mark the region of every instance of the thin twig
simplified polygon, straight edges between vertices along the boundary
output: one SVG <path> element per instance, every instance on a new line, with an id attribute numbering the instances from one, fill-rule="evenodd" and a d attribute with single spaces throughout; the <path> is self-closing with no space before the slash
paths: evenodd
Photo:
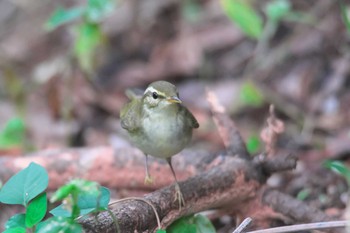
<path id="1" fill-rule="evenodd" d="M 233 232 L 234 233 L 240 233 L 252 222 L 252 218 L 249 217 L 245 219 L 244 220 Z"/>
<path id="2" fill-rule="evenodd" d="M 350 224 L 349 221 L 338 221 L 320 222 L 304 224 L 302 224 L 287 226 L 272 228 L 247 232 L 248 233 L 279 233 L 296 232 L 304 230 L 315 230 L 331 228 L 341 228 L 345 227 Z"/>

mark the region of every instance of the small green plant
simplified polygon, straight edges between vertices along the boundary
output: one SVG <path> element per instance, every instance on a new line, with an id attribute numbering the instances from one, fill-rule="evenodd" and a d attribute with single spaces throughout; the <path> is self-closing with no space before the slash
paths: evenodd
<path id="1" fill-rule="evenodd" d="M 293 11 L 291 2 L 288 0 L 271 0 L 265 5 L 264 10 L 267 19 L 266 20 L 261 38 L 259 40 L 256 51 L 260 52 L 262 50 L 266 49 L 268 41 L 275 35 L 278 27 L 282 21 L 296 22 L 309 24 L 313 21 L 309 15 L 305 14 L 295 11 Z"/>
<path id="2" fill-rule="evenodd" d="M 96 52 L 105 42 L 105 37 L 101 28 L 101 21 L 112 12 L 115 6 L 115 2 L 112 0 L 88 0 L 86 5 L 74 7 L 67 9 L 60 7 L 56 9 L 48 20 L 45 26 L 47 30 L 53 30 L 62 25 L 76 21 L 77 22 L 73 26 L 73 30 L 75 33 L 75 40 L 73 52 L 81 67 L 85 72 L 89 73 L 94 69 L 93 65 L 96 58 Z"/>
<path id="3" fill-rule="evenodd" d="M 7 149 L 15 147 L 23 147 L 25 143 L 25 137 L 26 129 L 24 121 L 21 118 L 15 117 L 7 121 L 4 127 L 0 132 L 0 149 Z"/>
<path id="4" fill-rule="evenodd" d="M 349 34 L 350 32 L 350 22 L 348 9 L 346 5 L 345 5 L 343 0 L 339 0 L 339 3 L 341 11 L 342 18 L 348 32 Z"/>
<path id="5" fill-rule="evenodd" d="M 166 233 L 177 233 L 181 232 L 192 233 L 214 233 L 216 232 L 214 227 L 208 218 L 203 215 L 199 214 L 195 214 L 197 215 L 186 216 L 188 217 L 183 217 L 179 219 L 173 223 L 167 228 Z"/>
<path id="6" fill-rule="evenodd" d="M 298 193 L 296 197 L 298 200 L 303 201 L 310 195 L 311 191 L 310 189 L 306 188 L 304 189 L 303 189 L 300 191 Z"/>
<path id="7" fill-rule="evenodd" d="M 17 214 L 11 217 L 5 224 L 5 233 L 20 232 L 26 232 L 26 229 L 30 229 L 35 230 L 35 226 L 44 218 L 47 209 L 46 194 L 44 191 L 47 187 L 48 183 L 48 176 L 46 170 L 42 167 L 32 162 L 27 168 L 19 172 L 8 180 L 4 185 L 0 191 L 0 202 L 7 204 L 20 205 L 24 206 L 26 210 L 26 213 Z"/>
<path id="8" fill-rule="evenodd" d="M 289 0 L 272 0 L 267 2 L 264 8 L 264 12 L 266 16 L 266 22 L 264 23 L 262 19 L 258 13 L 249 3 L 251 1 L 237 0 L 221 0 L 221 4 L 223 9 L 228 17 L 249 37 L 254 39 L 266 41 L 274 34 L 278 25 L 282 20 L 308 23 L 312 22 L 309 16 L 292 10 L 292 6 Z"/>
<path id="9" fill-rule="evenodd" d="M 288 15 L 291 11 L 291 5 L 289 1 L 287 0 L 276 0 L 272 1 L 269 1 L 266 5 L 264 10 L 268 18 L 269 19 L 274 21 L 277 22 L 279 21 Z"/>
<path id="10" fill-rule="evenodd" d="M 248 36 L 253 39 L 257 39 L 261 36 L 263 29 L 263 22 L 260 16 L 256 12 L 249 4 L 246 0 L 221 0 L 221 4 L 223 9 L 229 18 Z"/>
<path id="11" fill-rule="evenodd" d="M 339 161 L 333 160 L 328 160 L 324 162 L 324 166 L 329 169 L 338 174 L 342 176 L 346 179 L 347 182 L 349 187 L 350 187 L 350 171 L 349 167 L 348 167 L 343 163 Z"/>
<path id="12" fill-rule="evenodd" d="M 261 142 L 259 136 L 255 134 L 254 134 L 250 136 L 249 136 L 246 143 L 247 149 L 250 154 L 254 154 L 258 152 L 260 150 L 261 146 Z"/>
<path id="13" fill-rule="evenodd" d="M 248 81 L 244 83 L 240 89 L 239 95 L 239 99 L 241 102 L 243 104 L 247 106 L 258 107 L 262 106 L 263 102 L 264 104 L 264 99 L 262 94 L 261 92 L 256 86 L 253 82 Z"/>
<path id="14" fill-rule="evenodd" d="M 13 216 L 5 223 L 5 233 L 23 233 L 27 230 L 38 233 L 71 232 L 77 233 L 82 231 L 81 225 L 76 221 L 77 217 L 96 211 L 106 210 L 108 206 L 110 196 L 108 188 L 101 187 L 95 182 L 80 180 L 73 180 L 68 183 L 57 190 L 51 198 L 50 202 L 61 201 L 64 203 L 49 212 L 55 216 L 43 221 L 47 213 L 47 196 L 45 191 L 48 185 L 49 178 L 46 170 L 41 166 L 32 162 L 28 167 L 22 170 L 10 178 L 0 190 L 0 202 L 7 204 L 20 205 L 24 206 L 26 210 L 25 213 L 20 213 Z"/>

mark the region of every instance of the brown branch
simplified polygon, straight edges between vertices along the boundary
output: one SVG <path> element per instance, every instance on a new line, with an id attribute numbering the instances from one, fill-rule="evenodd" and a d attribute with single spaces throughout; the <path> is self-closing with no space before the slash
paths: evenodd
<path id="1" fill-rule="evenodd" d="M 145 196 L 144 198 L 155 205 L 162 222 L 164 228 L 179 217 L 205 210 L 215 208 L 220 208 L 234 205 L 236 209 L 244 208 L 245 204 L 255 197 L 260 185 L 255 178 L 257 174 L 254 168 L 247 162 L 239 158 L 226 157 L 224 163 L 206 172 L 193 177 L 184 182 L 180 182 L 181 189 L 183 193 L 186 204 L 180 211 L 177 201 L 173 201 L 175 191 L 173 185 L 156 191 Z M 150 206 L 145 203 L 138 201 L 125 201 L 117 204 L 110 209 L 118 220 L 119 227 L 122 232 L 153 232 L 157 226 L 155 217 Z M 116 228 L 115 223 L 106 211 L 95 216 L 90 217 L 81 221 L 86 232 L 115 232 Z"/>
<path id="2" fill-rule="evenodd" d="M 323 212 L 316 208 L 309 206 L 303 202 L 292 197 L 288 195 L 275 190 L 266 190 L 263 195 L 262 199 L 263 203 L 264 203 L 272 208 L 277 212 L 289 217 L 297 222 L 313 222 L 328 221 L 333 220 Z"/>
<path id="3" fill-rule="evenodd" d="M 247 150 L 244 142 L 237 128 L 232 120 L 227 114 L 224 108 L 218 101 L 217 97 L 211 91 L 207 90 L 207 99 L 210 105 L 213 116 L 213 119 L 218 129 L 220 135 L 223 141 L 227 151 L 233 155 L 238 155 L 245 159 L 249 159 L 249 154 Z"/>
<path id="4" fill-rule="evenodd" d="M 295 155 L 287 154 L 278 154 L 273 157 L 267 157 L 266 155 L 262 154 L 260 155 L 255 157 L 253 161 L 256 167 L 261 169 L 262 174 L 264 174 L 266 178 L 273 174 L 273 173 L 285 171 L 293 169 L 295 169 L 297 164 L 297 158 Z"/>
<path id="5" fill-rule="evenodd" d="M 35 162 L 45 167 L 49 175 L 49 189 L 54 190 L 68 181 L 73 178 L 80 178 L 95 181 L 102 185 L 120 190 L 123 189 L 154 190 L 173 183 L 173 179 L 168 165 L 165 161 L 149 158 L 149 165 L 150 171 L 156 182 L 151 186 L 144 184 L 145 169 L 144 166 L 144 155 L 139 150 L 129 147 L 114 149 L 110 147 L 98 147 L 94 148 L 60 149 L 41 151 L 21 157 L 0 157 L 0 179 L 4 182 L 20 170 L 28 166 L 30 162 Z M 192 152 L 187 150 L 174 157 L 173 162 L 174 169 L 177 171 L 178 179 L 182 180 L 201 172 L 212 166 L 212 162 L 217 164 L 216 155 L 201 151 Z"/>

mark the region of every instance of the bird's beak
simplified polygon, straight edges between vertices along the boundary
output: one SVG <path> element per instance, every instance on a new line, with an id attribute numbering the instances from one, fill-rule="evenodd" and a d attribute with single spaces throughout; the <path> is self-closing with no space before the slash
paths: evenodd
<path id="1" fill-rule="evenodd" d="M 177 96 L 174 96 L 167 98 L 167 101 L 171 103 L 177 103 L 181 104 L 182 102 Z"/>

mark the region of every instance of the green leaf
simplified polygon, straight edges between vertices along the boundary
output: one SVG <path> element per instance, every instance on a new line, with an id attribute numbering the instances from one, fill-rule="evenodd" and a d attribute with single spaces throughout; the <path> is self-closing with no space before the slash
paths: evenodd
<path id="1" fill-rule="evenodd" d="M 37 164 L 32 162 L 28 167 L 22 170 L 10 178 L 0 191 L 0 202 L 8 204 L 20 204 L 25 206 L 34 198 L 41 193 L 47 188 L 48 184 L 48 175 L 46 170 L 41 166 Z"/>
<path id="2" fill-rule="evenodd" d="M 169 233 L 177 233 L 182 232 L 191 233 L 195 233 L 197 232 L 196 227 L 196 225 L 190 222 L 193 220 L 193 216 L 188 216 L 190 217 L 183 217 L 177 220 L 168 227 L 166 232 Z"/>
<path id="3" fill-rule="evenodd" d="M 278 21 L 280 20 L 288 14 L 291 10 L 291 5 L 289 1 L 287 0 L 275 0 L 273 1 L 269 1 L 266 6 L 265 10 L 266 14 L 271 20 Z"/>
<path id="4" fill-rule="evenodd" d="M 97 23 L 100 21 L 110 13 L 113 11 L 115 5 L 113 0 L 88 0 L 88 4 L 86 10 L 86 16 L 88 20 L 88 22 L 93 23 Z"/>
<path id="5" fill-rule="evenodd" d="M 5 229 L 21 227 L 19 228 L 25 228 L 25 214 L 23 213 L 19 213 L 14 215 L 9 219 L 8 220 L 5 224 Z"/>
<path id="6" fill-rule="evenodd" d="M 24 142 L 25 136 L 25 132 L 26 130 L 24 121 L 20 118 L 15 117 L 15 118 L 10 119 L 6 124 L 4 128 L 0 133 L 0 148 L 10 148 L 14 146 L 19 146 L 23 144 Z"/>
<path id="7" fill-rule="evenodd" d="M 97 209 L 99 210 L 103 209 L 107 209 L 109 201 L 110 201 L 110 194 L 109 190 L 105 187 L 101 187 L 100 189 L 101 193 L 85 193 L 83 192 L 78 194 L 78 206 L 80 210 L 80 215 L 84 215 L 89 213 Z M 69 210 L 70 208 L 63 204 L 61 204 L 49 212 L 54 216 L 71 217 L 72 213 Z"/>
<path id="8" fill-rule="evenodd" d="M 263 103 L 263 97 L 261 93 L 254 84 L 250 82 L 247 82 L 243 84 L 240 90 L 239 97 L 242 102 L 243 103 L 249 106 L 258 107 L 260 107 Z"/>
<path id="9" fill-rule="evenodd" d="M 81 179 L 75 179 L 73 180 L 72 180 L 68 183 L 58 189 L 51 198 L 50 201 L 53 202 L 60 200 L 62 200 L 67 197 L 71 194 L 75 194 L 84 193 L 84 192 L 93 194 L 98 195 L 99 195 L 100 191 L 99 190 L 100 187 L 96 182 L 88 181 Z"/>
<path id="10" fill-rule="evenodd" d="M 257 153 L 259 150 L 261 145 L 260 140 L 258 136 L 259 135 L 253 135 L 249 137 L 248 138 L 246 144 L 248 152 L 252 154 Z"/>
<path id="11" fill-rule="evenodd" d="M 194 222 L 197 228 L 197 229 L 196 233 L 215 233 L 216 231 L 213 225 L 210 220 L 206 217 L 200 214 L 197 214 L 194 218 Z"/>
<path id="12" fill-rule="evenodd" d="M 47 197 L 46 193 L 43 193 L 33 199 L 29 204 L 26 211 L 25 219 L 25 223 L 26 227 L 30 228 L 32 227 L 41 221 L 44 217 L 46 213 L 47 209 Z"/>
<path id="13" fill-rule="evenodd" d="M 68 218 L 72 216 L 71 206 L 69 206 L 66 204 L 62 204 L 58 206 L 50 211 L 51 214 L 56 217 L 66 217 Z"/>
<path id="14" fill-rule="evenodd" d="M 257 40 L 261 35 L 263 31 L 263 23 L 261 18 L 249 4 L 244 0 L 221 0 L 221 4 L 225 12 L 230 19 L 248 36 Z"/>
<path id="15" fill-rule="evenodd" d="M 101 187 L 100 189 L 100 193 L 83 193 L 79 195 L 78 200 L 78 205 L 81 211 L 81 215 L 86 214 L 91 212 L 97 208 L 107 208 L 110 200 L 110 191 L 105 187 Z"/>
<path id="16" fill-rule="evenodd" d="M 347 181 L 350 186 L 350 169 L 343 163 L 339 161 L 336 161 L 328 160 L 324 162 L 324 166 L 329 169 L 330 169 L 334 172 L 343 176 Z"/>
<path id="17" fill-rule="evenodd" d="M 102 44 L 103 40 L 103 35 L 100 28 L 99 24 L 87 23 L 82 23 L 77 29 L 77 37 L 75 42 L 74 53 L 77 58 L 82 69 L 86 71 L 90 71 L 93 67 L 93 62 L 95 58 L 95 52 L 98 46 Z"/>
<path id="18" fill-rule="evenodd" d="M 55 202 L 59 200 L 62 200 L 69 196 L 72 192 L 76 192 L 77 191 L 77 187 L 73 184 L 72 183 L 68 183 L 68 184 L 61 186 L 53 195 L 50 200 L 50 202 Z"/>
<path id="19" fill-rule="evenodd" d="M 14 227 L 16 228 L 11 228 L 7 229 L 4 231 L 2 232 L 5 233 L 25 233 L 26 231 L 26 229 L 22 227 Z"/>
<path id="20" fill-rule="evenodd" d="M 69 9 L 65 9 L 61 7 L 60 7 L 55 10 L 46 23 L 45 28 L 48 30 L 53 30 L 62 25 L 68 23 L 77 19 L 82 16 L 85 10 L 85 9 L 81 7 L 77 7 Z"/>
<path id="21" fill-rule="evenodd" d="M 346 27 L 348 32 L 350 32 L 350 23 L 349 14 L 343 0 L 339 0 L 339 3 L 340 5 L 342 18 Z"/>
<path id="22" fill-rule="evenodd" d="M 81 225 L 68 218 L 60 217 L 53 217 L 43 222 L 38 224 L 37 228 L 36 233 L 58 233 L 56 232 L 65 233 L 81 233 L 82 229 Z"/>
<path id="23" fill-rule="evenodd" d="M 200 14 L 202 10 L 200 4 L 197 2 L 193 0 L 185 0 L 182 5 L 182 9 L 183 15 L 186 20 L 190 22 L 195 22 L 199 21 Z"/>
<path id="24" fill-rule="evenodd" d="M 166 233 L 166 230 L 162 229 L 158 229 L 157 231 L 156 229 L 156 233 Z"/>
<path id="25" fill-rule="evenodd" d="M 309 190 L 311 189 L 304 189 L 299 192 L 298 193 L 296 198 L 299 200 L 303 201 L 309 196 L 311 191 Z"/>

